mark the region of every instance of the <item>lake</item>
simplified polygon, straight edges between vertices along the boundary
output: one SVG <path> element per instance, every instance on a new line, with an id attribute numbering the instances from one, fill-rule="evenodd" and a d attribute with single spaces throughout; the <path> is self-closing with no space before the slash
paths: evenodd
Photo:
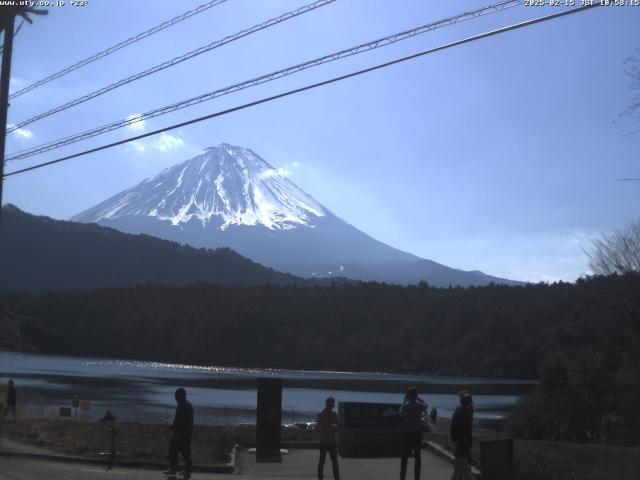
<path id="1" fill-rule="evenodd" d="M 313 420 L 329 394 L 339 401 L 381 402 L 401 403 L 408 386 L 415 385 L 430 408 L 435 405 L 440 416 L 450 416 L 457 405 L 456 392 L 464 388 L 473 392 L 476 418 L 500 419 L 516 404 L 520 396 L 536 384 L 530 380 L 450 376 L 427 374 L 398 374 L 366 372 L 314 371 L 240 368 L 173 364 L 147 361 L 123 360 L 0 352 L 0 388 L 5 388 L 9 378 L 13 378 L 18 389 L 22 415 L 56 415 L 60 406 L 70 406 L 74 394 L 79 395 L 81 401 L 91 402 L 91 410 L 83 414 L 90 419 L 99 419 L 108 408 L 116 413 L 120 421 L 156 422 L 171 421 L 175 405 L 173 393 L 178 386 L 185 387 L 195 410 L 195 422 L 202 424 L 224 424 L 255 423 L 256 383 L 257 377 L 277 377 L 283 379 L 283 423 Z"/>

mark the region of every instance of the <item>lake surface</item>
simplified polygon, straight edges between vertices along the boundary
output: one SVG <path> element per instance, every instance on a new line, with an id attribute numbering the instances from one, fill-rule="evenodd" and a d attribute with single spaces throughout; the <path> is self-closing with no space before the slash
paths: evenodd
<path id="1" fill-rule="evenodd" d="M 5 387 L 9 378 L 15 379 L 23 415 L 56 415 L 60 406 L 70 406 L 73 394 L 78 394 L 81 401 L 91 401 L 91 410 L 83 414 L 92 419 L 100 418 L 107 409 L 113 410 L 121 421 L 160 422 L 172 420 L 175 403 L 173 395 L 177 387 L 184 386 L 195 409 L 195 423 L 214 424 L 255 423 L 256 380 L 259 376 L 283 378 L 283 423 L 313 420 L 327 396 L 332 395 L 338 401 L 352 401 L 401 403 L 407 386 L 417 385 L 422 398 L 431 406 L 436 406 L 439 415 L 450 416 L 457 405 L 456 391 L 464 388 L 483 393 L 473 395 L 477 418 L 501 419 L 506 411 L 517 403 L 520 391 L 530 389 L 535 382 L 528 380 L 410 374 L 259 369 L 185 365 L 154 362 L 0 352 L 0 389 Z"/>

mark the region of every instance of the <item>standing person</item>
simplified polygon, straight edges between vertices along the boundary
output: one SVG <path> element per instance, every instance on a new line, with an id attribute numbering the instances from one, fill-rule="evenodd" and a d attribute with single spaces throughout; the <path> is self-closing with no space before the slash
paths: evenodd
<path id="1" fill-rule="evenodd" d="M 430 414 L 432 424 L 434 424 L 435 426 L 437 419 L 437 410 L 435 406 L 433 407 L 432 408 Z"/>
<path id="2" fill-rule="evenodd" d="M 424 402 L 418 399 L 418 391 L 416 387 L 409 388 L 405 397 L 406 401 L 400 408 L 400 415 L 403 421 L 403 427 L 402 436 L 403 440 L 401 462 L 400 479 L 405 480 L 407 467 L 408 458 L 411 451 L 414 451 L 414 476 L 415 480 L 419 480 L 421 468 L 421 449 L 424 406 Z"/>
<path id="3" fill-rule="evenodd" d="M 14 418 L 17 418 L 16 415 L 17 391 L 13 379 L 10 379 L 8 383 L 7 394 L 7 403 L 5 409 L 4 415 L 5 417 L 11 408 L 11 410 Z"/>
<path id="4" fill-rule="evenodd" d="M 187 399 L 185 388 L 180 387 L 175 392 L 175 399 L 177 403 L 173 425 L 171 427 L 173 432 L 170 444 L 169 453 L 170 467 L 164 473 L 170 476 L 175 476 L 178 468 L 178 454 L 181 454 L 185 463 L 185 468 L 184 477 L 189 479 L 192 466 L 190 445 L 193 428 L 193 407 Z"/>
<path id="5" fill-rule="evenodd" d="M 472 444 L 473 403 L 471 394 L 465 391 L 459 393 L 460 406 L 456 408 L 452 418 L 450 433 L 450 437 L 453 444 L 455 457 L 454 466 L 454 471 L 451 480 L 471 480 L 469 461 L 470 451 Z"/>
<path id="6" fill-rule="evenodd" d="M 334 480 L 340 480 L 337 453 L 337 445 L 336 436 L 339 423 L 337 413 L 334 411 L 335 401 L 334 397 L 328 397 L 325 402 L 325 408 L 318 414 L 317 421 L 317 427 L 320 436 L 319 457 L 317 470 L 318 480 L 322 480 L 323 476 L 324 464 L 328 452 L 331 460 Z"/>

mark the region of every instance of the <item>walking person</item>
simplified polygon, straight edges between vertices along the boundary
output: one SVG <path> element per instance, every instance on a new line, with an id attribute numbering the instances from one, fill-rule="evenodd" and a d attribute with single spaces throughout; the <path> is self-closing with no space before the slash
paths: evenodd
<path id="1" fill-rule="evenodd" d="M 454 471 L 451 480 L 471 480 L 469 460 L 472 443 L 473 403 L 471 394 L 465 391 L 459 393 L 460 404 L 453 414 L 450 431 L 450 437 L 455 455 L 454 466 Z"/>
<path id="2" fill-rule="evenodd" d="M 7 401 L 4 413 L 4 417 L 11 410 L 14 418 L 17 418 L 16 414 L 17 392 L 13 379 L 8 380 L 7 397 Z"/>
<path id="3" fill-rule="evenodd" d="M 177 403 L 173 425 L 171 427 L 173 433 L 170 442 L 169 453 L 170 467 L 163 472 L 169 476 L 176 476 L 178 467 L 178 455 L 181 454 L 185 463 L 184 478 L 189 478 L 192 467 L 190 443 L 193 429 L 193 407 L 187 399 L 186 390 L 180 386 L 175 392 L 175 399 Z"/>
<path id="4" fill-rule="evenodd" d="M 437 410 L 435 406 L 431 409 L 430 415 L 431 421 L 431 423 L 435 425 L 437 420 Z"/>
<path id="5" fill-rule="evenodd" d="M 400 476 L 400 480 L 405 480 L 406 476 L 408 457 L 412 451 L 414 455 L 414 476 L 415 480 L 419 480 L 421 469 L 421 449 L 424 409 L 425 403 L 418 398 L 418 391 L 416 387 L 409 388 L 405 397 L 405 402 L 400 409 L 400 414 L 403 423 L 402 440 L 402 450 Z"/>
<path id="6" fill-rule="evenodd" d="M 337 443 L 336 436 L 339 423 L 337 414 L 334 410 L 336 400 L 332 397 L 328 397 L 325 402 L 325 408 L 318 414 L 317 421 L 317 428 L 319 432 L 320 439 L 319 452 L 319 458 L 317 470 L 318 480 L 322 480 L 325 461 L 327 452 L 329 454 L 332 465 L 333 475 L 334 480 L 340 480 L 337 453 Z"/>

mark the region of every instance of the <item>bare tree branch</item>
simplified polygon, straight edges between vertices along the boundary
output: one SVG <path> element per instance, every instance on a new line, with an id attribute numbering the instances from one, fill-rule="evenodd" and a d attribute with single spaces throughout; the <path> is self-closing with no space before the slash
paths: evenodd
<path id="1" fill-rule="evenodd" d="M 636 222 L 631 224 L 625 229 L 608 235 L 604 233 L 600 238 L 593 241 L 592 249 L 587 254 L 589 258 L 589 266 L 595 274 L 607 275 L 614 274 L 622 274 L 630 272 L 640 272 L 640 222 Z"/>
<path id="2" fill-rule="evenodd" d="M 635 120 L 640 120 L 640 48 L 636 48 L 636 54 L 626 59 L 624 63 L 626 65 L 625 72 L 632 80 L 630 89 L 635 92 L 631 104 L 622 112 L 621 116 L 629 116 Z"/>

